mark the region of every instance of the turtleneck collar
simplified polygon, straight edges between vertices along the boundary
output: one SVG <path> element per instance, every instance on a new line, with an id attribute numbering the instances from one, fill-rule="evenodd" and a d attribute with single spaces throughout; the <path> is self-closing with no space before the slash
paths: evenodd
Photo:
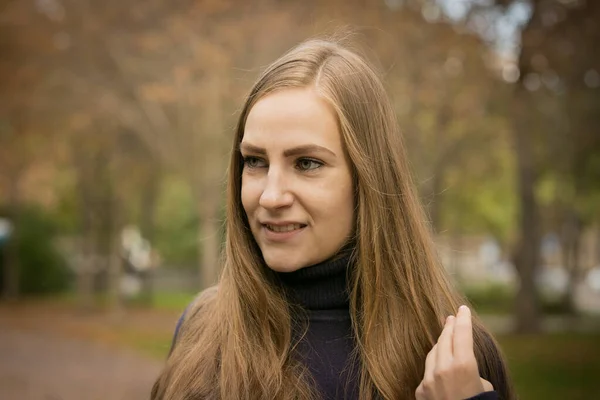
<path id="1" fill-rule="evenodd" d="M 351 261 L 351 252 L 345 252 L 318 264 L 300 269 L 296 271 L 287 273 L 279 272 L 277 276 L 282 284 L 291 301 L 309 310 L 342 309 L 349 307 L 348 280 Z"/>

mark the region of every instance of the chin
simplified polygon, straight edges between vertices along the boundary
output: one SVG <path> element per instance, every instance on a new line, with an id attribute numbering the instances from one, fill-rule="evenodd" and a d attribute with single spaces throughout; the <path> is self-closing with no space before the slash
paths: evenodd
<path id="1" fill-rule="evenodd" d="M 290 261 L 290 257 L 269 257 L 264 257 L 266 265 L 272 270 L 278 272 L 293 272 L 303 268 L 309 265 L 307 262 L 303 262 L 299 260 Z"/>

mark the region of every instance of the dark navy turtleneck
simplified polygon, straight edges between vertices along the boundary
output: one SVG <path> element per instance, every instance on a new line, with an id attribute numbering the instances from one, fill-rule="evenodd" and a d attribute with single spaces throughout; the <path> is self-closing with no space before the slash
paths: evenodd
<path id="1" fill-rule="evenodd" d="M 358 399 L 359 387 L 359 361 L 352 358 L 355 343 L 351 321 L 348 288 L 348 278 L 350 271 L 350 255 L 343 255 L 319 264 L 289 273 L 277 273 L 290 302 L 299 306 L 305 311 L 293 316 L 301 321 L 300 328 L 295 330 L 297 335 L 301 335 L 306 326 L 306 332 L 297 346 L 297 354 L 311 373 L 322 399 L 327 400 Z M 485 392 L 468 400 L 498 400 L 497 392 Z"/>
<path id="2" fill-rule="evenodd" d="M 355 344 L 349 309 L 349 297 L 347 289 L 347 280 L 349 256 L 343 256 L 334 260 L 325 262 L 289 273 L 277 273 L 291 303 L 299 306 L 307 312 L 293 317 L 299 321 L 295 330 L 295 335 L 301 335 L 307 323 L 306 332 L 298 344 L 297 353 L 312 375 L 323 400 L 338 399 L 358 399 L 359 372 L 358 363 L 350 360 Z"/>

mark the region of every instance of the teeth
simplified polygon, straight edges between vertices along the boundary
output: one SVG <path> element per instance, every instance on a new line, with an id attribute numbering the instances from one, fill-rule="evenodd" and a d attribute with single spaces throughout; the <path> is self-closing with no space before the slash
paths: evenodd
<path id="1" fill-rule="evenodd" d="M 287 232 L 295 230 L 300 229 L 302 225 L 298 224 L 291 224 L 282 226 L 278 226 L 266 224 L 267 228 L 275 232 Z"/>

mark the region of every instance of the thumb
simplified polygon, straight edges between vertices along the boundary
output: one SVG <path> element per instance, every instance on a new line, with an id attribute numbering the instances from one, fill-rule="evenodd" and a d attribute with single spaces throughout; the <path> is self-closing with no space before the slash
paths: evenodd
<path id="1" fill-rule="evenodd" d="M 494 388 L 492 384 L 488 381 L 482 378 L 480 378 L 480 380 L 483 386 L 485 392 L 492 391 L 494 390 Z"/>

